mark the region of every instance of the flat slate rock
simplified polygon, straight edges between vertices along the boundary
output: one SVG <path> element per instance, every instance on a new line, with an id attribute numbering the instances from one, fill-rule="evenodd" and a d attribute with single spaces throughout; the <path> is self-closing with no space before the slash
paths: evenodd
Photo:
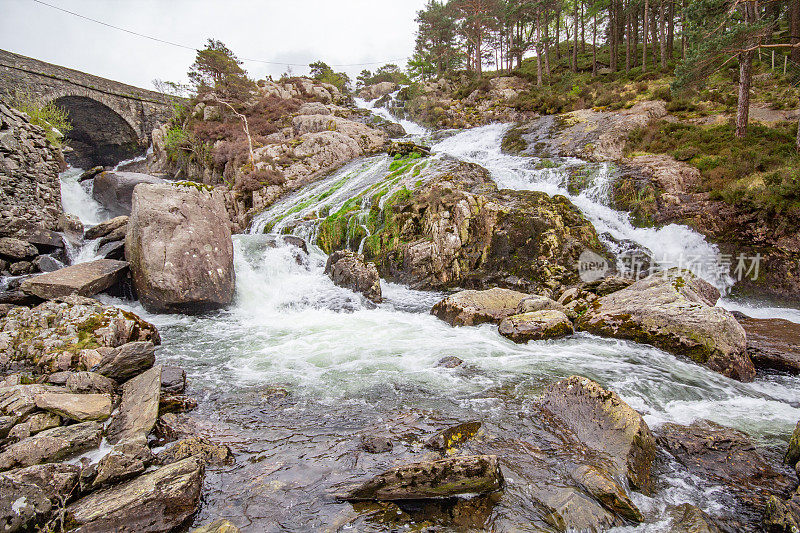
<path id="1" fill-rule="evenodd" d="M 101 259 L 92 262 L 82 263 L 27 279 L 20 285 L 24 293 L 34 295 L 47 300 L 65 297 L 75 293 L 81 296 L 90 297 L 107 289 L 120 281 L 128 267 L 128 262 L 105 259 Z"/>
<path id="2" fill-rule="evenodd" d="M 26 467 L 41 463 L 58 461 L 80 453 L 86 450 L 97 447 L 100 443 L 102 432 L 102 426 L 95 422 L 84 422 L 75 425 L 59 427 L 47 430 L 6 447 L 0 455 L 0 471 L 18 467 Z"/>
<path id="3" fill-rule="evenodd" d="M 70 505 L 66 509 L 69 518 L 77 527 L 76 531 L 85 532 L 163 532 L 170 531 L 180 525 L 190 516 L 195 513 L 199 504 L 205 467 L 197 458 L 190 457 L 181 461 L 165 466 L 127 482 L 104 490 L 97 491 Z"/>
<path id="4" fill-rule="evenodd" d="M 129 437 L 134 437 L 140 434 L 147 436 L 154 427 L 158 417 L 161 387 L 161 366 L 155 366 L 124 384 L 122 400 L 118 412 L 114 417 L 108 429 L 108 439 L 112 444 Z"/>

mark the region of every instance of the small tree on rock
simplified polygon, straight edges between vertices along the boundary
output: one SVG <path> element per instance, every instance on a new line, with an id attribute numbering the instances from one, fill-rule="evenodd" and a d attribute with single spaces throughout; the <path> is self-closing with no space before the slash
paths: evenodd
<path id="1" fill-rule="evenodd" d="M 221 41 L 209 38 L 205 48 L 197 52 L 195 61 L 188 73 L 188 77 L 199 94 L 213 90 L 232 98 L 239 98 L 254 86 L 253 81 L 248 78 L 245 71 L 241 68 L 242 62 Z"/>

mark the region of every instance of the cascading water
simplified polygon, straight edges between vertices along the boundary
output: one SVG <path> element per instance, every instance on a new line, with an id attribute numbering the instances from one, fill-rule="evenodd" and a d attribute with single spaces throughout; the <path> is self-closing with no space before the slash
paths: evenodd
<path id="1" fill-rule="evenodd" d="M 149 315 L 138 305 L 109 298 L 112 304 L 131 309 L 158 326 L 163 339 L 158 360 L 187 369 L 191 393 L 201 400 L 195 416 L 209 434 L 234 446 L 238 463 L 208 477 L 198 523 L 225 515 L 248 521 L 247 528 L 262 531 L 344 529 L 385 531 L 388 525 L 359 523 L 352 507 L 329 498 L 345 484 L 399 463 L 419 459 L 419 449 L 400 436 L 423 435 L 457 421 L 479 419 L 497 444 L 536 438 L 528 421 L 530 401 L 550 383 L 575 373 L 586 376 L 613 390 L 643 415 L 652 428 L 668 421 L 687 423 L 704 418 L 746 431 L 767 446 L 780 447 L 800 416 L 799 378 L 782 375 L 761 376 L 753 383 L 740 383 L 649 346 L 579 334 L 566 339 L 517 345 L 500 336 L 492 325 L 454 329 L 428 313 L 441 294 L 414 291 L 382 281 L 385 302 L 375 308 L 355 293 L 335 286 L 323 272 L 326 257 L 315 245 L 320 220 L 355 203 L 357 208 L 383 201 L 409 182 L 393 177 L 391 158 L 376 155 L 356 161 L 272 206 L 255 220 L 250 234 L 234 236 L 237 289 L 236 304 L 227 310 L 200 316 Z M 490 170 L 500 186 L 565 194 L 563 167 L 534 169 L 535 159 L 502 155 L 499 141 L 507 126 L 489 126 L 454 135 L 434 147 L 439 152 L 479 163 Z M 623 215 L 605 206 L 612 167 L 596 165 L 593 185 L 570 199 L 603 231 L 619 240 L 628 239 L 671 258 L 692 248 L 713 256 L 717 251 L 687 229 L 637 230 Z M 670 464 L 660 478 L 661 487 L 653 499 L 636 494 L 635 501 L 650 522 L 636 531 L 668 531 L 669 523 L 663 519 L 667 506 L 689 502 L 711 512 L 734 512 L 720 487 L 706 486 L 678 464 Z M 507 486 L 493 514 L 497 531 L 529 527 L 536 512 L 528 497 L 530 481 L 518 473 L 506 477 Z M 374 456 L 358 453 L 358 435 L 378 431 L 398 435 L 393 453 Z M 308 256 L 263 232 L 291 233 L 309 240 Z M 436 365 L 442 358 L 456 355 L 466 363 L 456 370 Z M 406 175 L 424 171 L 425 160 L 411 162 Z"/>
<path id="2" fill-rule="evenodd" d="M 429 130 L 412 121 L 397 118 L 392 114 L 391 110 L 386 107 L 382 107 L 377 105 L 380 99 L 369 101 L 359 98 L 355 98 L 356 106 L 367 109 L 387 121 L 398 123 L 403 127 L 408 135 L 417 136 L 426 136 L 430 134 Z M 400 91 L 399 90 L 387 95 L 390 102 L 395 102 Z"/>

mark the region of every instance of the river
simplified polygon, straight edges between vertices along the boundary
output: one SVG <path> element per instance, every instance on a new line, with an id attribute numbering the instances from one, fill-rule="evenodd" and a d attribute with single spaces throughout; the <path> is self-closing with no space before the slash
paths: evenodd
<path id="1" fill-rule="evenodd" d="M 383 155 L 359 159 L 321 181 L 276 204 L 254 222 L 251 234 L 234 236 L 237 295 L 232 308 L 203 316 L 152 315 L 135 303 L 103 297 L 106 302 L 131 310 L 157 325 L 164 341 L 158 352 L 159 361 L 184 367 L 189 377 L 189 392 L 200 404 L 191 417 L 211 438 L 230 444 L 237 458 L 236 465 L 208 471 L 201 510 L 195 523 L 226 517 L 247 531 L 390 531 L 393 517 L 337 501 L 332 495 L 349 483 L 395 465 L 421 458 L 419 440 L 453 422 L 482 420 L 485 446 L 502 457 L 508 487 L 486 518 L 494 531 L 534 531 L 546 525 L 529 496 L 530 484 L 512 441 L 535 444 L 542 430 L 528 420 L 531 402 L 546 385 L 573 374 L 584 375 L 617 392 L 655 428 L 667 421 L 687 423 L 703 418 L 746 431 L 777 454 L 800 417 L 800 377 L 762 373 L 754 383 L 743 384 L 649 346 L 580 334 L 561 340 L 517 345 L 499 335 L 495 327 L 452 328 L 428 313 L 441 294 L 417 291 L 383 281 L 384 302 L 374 308 L 352 292 L 336 287 L 323 273 L 326 256 L 311 244 L 309 257 L 299 259 L 293 247 L 270 248 L 261 231 L 292 232 L 313 242 L 316 226 L 303 220 L 326 206 L 332 210 L 365 191 L 400 186 L 384 182 L 392 159 Z M 718 250 L 689 228 L 672 225 L 658 230 L 633 228 L 626 215 L 607 207 L 607 181 L 613 178 L 613 166 L 561 160 L 555 168 L 538 168 L 536 158 L 503 155 L 499 142 L 508 125 L 493 125 L 452 134 L 432 146 L 437 158 L 447 155 L 486 166 L 500 187 L 567 194 L 602 233 L 643 246 L 667 264 L 684 255 L 715 257 Z M 663 512 L 669 505 L 689 502 L 714 513 L 737 513 L 720 487 L 706 486 L 677 464 L 667 463 L 660 466 L 659 489 L 654 499 L 635 494 L 635 501 L 650 522 L 630 531 L 669 531 Z M 99 222 L 103 215 L 73 171 L 62 174 L 64 207 L 90 225 Z M 726 299 L 720 304 L 759 316 L 778 316 L 800 322 L 799 309 L 758 307 L 753 302 Z M 390 433 L 396 440 L 391 454 L 371 455 L 359 451 L 359 436 L 376 432 Z M 594 177 L 591 186 L 578 195 L 568 195 L 564 185 L 567 168 L 580 164 Z M 725 291 L 731 283 L 726 275 L 700 273 Z M 436 365 L 447 356 L 457 356 L 466 363 L 455 370 Z M 77 250 L 73 260 L 91 259 L 91 250 Z"/>

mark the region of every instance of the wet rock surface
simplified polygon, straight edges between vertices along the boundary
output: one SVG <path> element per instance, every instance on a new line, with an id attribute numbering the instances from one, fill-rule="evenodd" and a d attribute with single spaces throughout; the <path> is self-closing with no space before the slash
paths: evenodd
<path id="1" fill-rule="evenodd" d="M 382 225 L 367 241 L 363 251 L 367 260 L 375 261 L 382 278 L 406 284 L 417 289 L 487 289 L 498 287 L 550 296 L 579 281 L 576 265 L 580 254 L 589 249 L 604 257 L 608 255 L 593 226 L 567 198 L 533 191 L 498 190 L 487 170 L 473 164 L 445 161 L 436 165 L 433 175 L 421 183 L 407 198 L 396 201 L 381 212 Z M 343 247 L 341 243 L 332 243 L 336 248 Z"/>
<path id="2" fill-rule="evenodd" d="M 47 430 L 22 440 L 7 447 L 0 454 L 0 471 L 18 467 L 30 466 L 45 462 L 52 462 L 61 460 L 99 446 L 103 428 L 97 422 L 84 422 L 70 426 L 59 427 Z"/>
<path id="3" fill-rule="evenodd" d="M 593 302 L 576 323 L 577 329 L 603 336 L 619 338 L 650 344 L 674 354 L 687 356 L 694 361 L 726 376 L 743 381 L 753 381 L 756 370 L 746 352 L 746 333 L 730 312 L 714 306 L 720 295 L 715 288 L 687 271 L 673 269 L 664 274 L 654 275 L 637 282 L 627 288 L 612 293 Z"/>
<path id="4" fill-rule="evenodd" d="M 755 319 L 739 313 L 734 313 L 735 318 L 743 327 L 747 336 L 747 353 L 757 368 L 774 370 L 800 374 L 800 324 L 780 319 Z"/>
<path id="5" fill-rule="evenodd" d="M 375 477 L 340 498 L 347 500 L 409 500 L 448 497 L 466 494 L 481 494 L 501 490 L 504 481 L 496 456 L 467 456 L 422 463 L 418 463 L 397 467 Z"/>
<path id="6" fill-rule="evenodd" d="M 499 326 L 500 334 L 518 343 L 523 343 L 536 340 L 555 339 L 574 333 L 573 325 L 567 315 L 560 311 L 545 310 L 513 315 L 503 320 Z"/>
<path id="7" fill-rule="evenodd" d="M 797 483 L 790 473 L 777 461 L 771 460 L 745 433 L 707 421 L 700 421 L 688 426 L 673 424 L 665 424 L 658 430 L 658 443 L 678 461 L 689 469 L 693 474 L 713 483 L 723 485 L 735 499 L 743 503 L 753 513 L 759 514 L 763 511 L 767 501 L 772 495 L 786 498 Z"/>
<path id="8" fill-rule="evenodd" d="M 606 469 L 607 475 L 623 484 L 627 481 L 631 487 L 645 494 L 653 492 L 652 465 L 655 458 L 655 440 L 642 416 L 619 398 L 615 393 L 604 389 L 590 379 L 574 376 L 557 383 L 546 390 L 541 399 L 542 406 L 568 426 L 581 442 L 591 449 L 608 456 L 610 463 Z"/>
<path id="9" fill-rule="evenodd" d="M 344 287 L 363 294 L 369 300 L 375 303 L 381 303 L 382 297 L 379 274 L 374 264 L 365 262 L 363 255 L 348 251 L 337 251 L 330 256 L 325 267 L 325 272 L 337 286 Z"/>
<path id="10" fill-rule="evenodd" d="M 446 322 L 454 326 L 473 326 L 485 323 L 494 323 L 498 324 L 503 320 L 517 313 L 517 309 L 521 301 L 529 295 L 520 292 L 499 288 L 482 291 L 468 290 L 457 293 L 441 301 L 434 306 L 431 313 Z"/>

